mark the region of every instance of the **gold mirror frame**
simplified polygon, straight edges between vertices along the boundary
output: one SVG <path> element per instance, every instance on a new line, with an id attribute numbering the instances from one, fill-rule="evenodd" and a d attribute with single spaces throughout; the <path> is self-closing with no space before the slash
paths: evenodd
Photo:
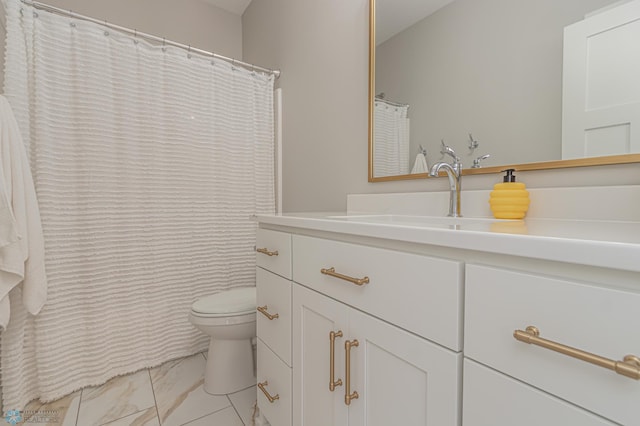
<path id="1" fill-rule="evenodd" d="M 553 160 L 549 161 L 515 164 L 508 164 L 500 166 L 486 167 L 475 169 L 468 168 L 463 170 L 463 175 L 469 175 L 498 173 L 506 169 L 512 168 L 520 171 L 541 170 L 565 168 L 619 164 L 640 163 L 640 154 L 625 154 L 620 155 L 564 160 Z M 375 84 L 375 52 L 376 48 L 375 39 L 375 0 L 369 0 L 369 99 L 368 112 L 369 118 L 368 141 L 368 182 L 377 182 L 419 179 L 429 178 L 427 173 L 374 177 L 373 162 L 373 131 Z"/>

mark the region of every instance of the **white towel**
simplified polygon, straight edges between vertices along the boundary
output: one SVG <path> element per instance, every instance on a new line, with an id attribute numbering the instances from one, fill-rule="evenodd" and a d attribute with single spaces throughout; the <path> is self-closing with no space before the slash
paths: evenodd
<path id="1" fill-rule="evenodd" d="M 5 329 L 10 318 L 9 292 L 22 282 L 22 301 L 28 312 L 34 315 L 40 312 L 46 300 L 47 292 L 47 282 L 44 264 L 44 242 L 41 221 L 33 182 L 25 150 L 18 126 L 10 106 L 5 97 L 0 95 L 0 167 L 2 168 L 0 178 L 0 235 L 0 328 Z M 6 209 L 13 213 L 11 219 L 7 217 Z"/>
<path id="2" fill-rule="evenodd" d="M 428 172 L 428 167 L 426 159 L 423 153 L 418 153 L 415 160 L 412 170 L 411 174 L 426 173 Z"/>

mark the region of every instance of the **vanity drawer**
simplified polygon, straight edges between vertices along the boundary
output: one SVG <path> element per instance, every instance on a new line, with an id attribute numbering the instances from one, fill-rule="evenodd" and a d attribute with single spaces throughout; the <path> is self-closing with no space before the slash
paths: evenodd
<path id="1" fill-rule="evenodd" d="M 291 235 L 287 233 L 263 229 L 258 229 L 256 237 L 256 265 L 291 280 Z"/>
<path id="2" fill-rule="evenodd" d="M 286 363 L 291 367 L 291 281 L 257 267 L 257 274 L 257 334 L 264 343 L 268 346 Z"/>
<path id="3" fill-rule="evenodd" d="M 281 360 L 258 338 L 257 349 L 257 362 L 258 366 L 257 389 L 257 402 L 262 414 L 267 418 L 270 424 L 280 426 L 291 426 L 292 422 L 292 373 L 290 368 Z M 273 398 L 272 402 L 268 399 L 267 393 Z"/>
<path id="4" fill-rule="evenodd" d="M 566 425 L 593 426 L 613 426 L 614 424 L 566 402 L 467 359 L 465 359 L 464 364 L 463 426 L 515 426 Z"/>
<path id="5" fill-rule="evenodd" d="M 419 255 L 305 236 L 293 235 L 293 243 L 296 253 L 293 262 L 293 276 L 295 281 L 370 314 L 456 351 L 461 351 L 462 263 Z M 356 278 L 369 277 L 369 283 L 359 285 L 320 272 L 334 267 L 336 273 Z"/>
<path id="6" fill-rule="evenodd" d="M 589 284 L 533 274 L 476 265 L 468 265 L 466 271 L 465 306 L 465 356 L 496 369 L 604 417 L 626 425 L 638 424 L 640 417 L 640 381 L 617 374 L 612 371 L 537 345 L 524 343 L 514 338 L 514 332 L 534 325 L 539 331 L 539 337 L 616 361 L 629 354 L 640 356 L 640 293 L 603 288 Z"/>

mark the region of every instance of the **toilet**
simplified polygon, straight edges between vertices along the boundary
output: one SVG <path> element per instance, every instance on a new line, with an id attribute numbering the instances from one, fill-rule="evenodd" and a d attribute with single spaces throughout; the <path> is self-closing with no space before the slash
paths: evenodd
<path id="1" fill-rule="evenodd" d="M 216 395 L 229 394 L 255 385 L 256 381 L 254 370 L 252 339 L 256 338 L 256 287 L 240 287 L 223 291 L 216 294 L 198 299 L 192 305 L 189 317 L 190 322 L 201 331 L 210 337 L 210 341 L 204 378 L 204 390 L 208 393 Z"/>

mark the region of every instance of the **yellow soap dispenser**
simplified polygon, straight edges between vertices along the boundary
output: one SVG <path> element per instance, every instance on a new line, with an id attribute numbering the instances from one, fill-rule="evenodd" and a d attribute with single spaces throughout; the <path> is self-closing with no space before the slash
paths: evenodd
<path id="1" fill-rule="evenodd" d="M 520 219 L 524 218 L 528 209 L 530 203 L 529 194 L 524 183 L 515 182 L 514 168 L 502 171 L 506 173 L 503 179 L 503 183 L 494 184 L 494 190 L 490 193 L 490 197 L 489 201 L 491 209 L 495 218 L 500 219 Z"/>

